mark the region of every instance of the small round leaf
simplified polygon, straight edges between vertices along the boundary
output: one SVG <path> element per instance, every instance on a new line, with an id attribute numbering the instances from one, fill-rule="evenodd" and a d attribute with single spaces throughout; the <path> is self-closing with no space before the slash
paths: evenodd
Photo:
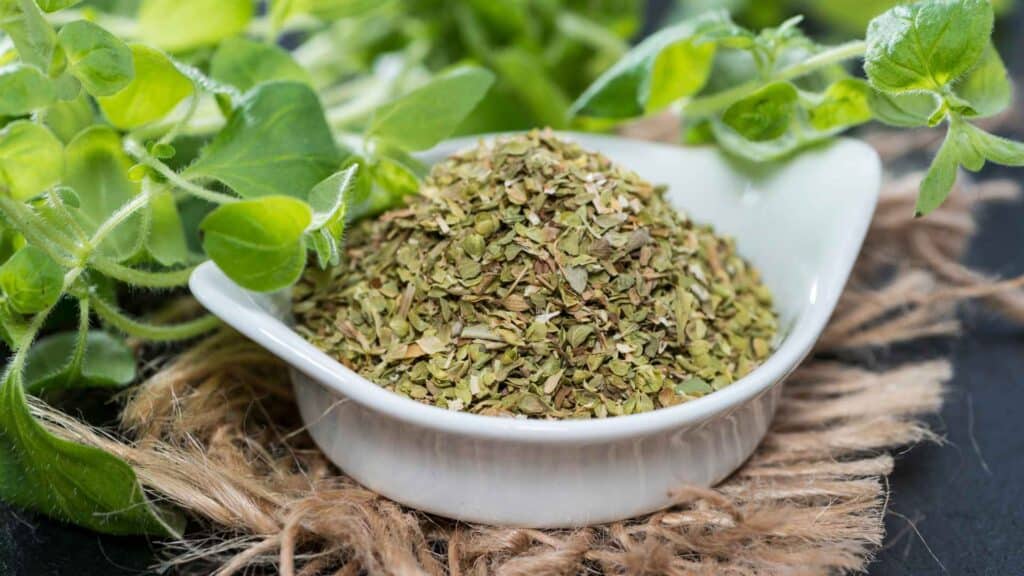
<path id="1" fill-rule="evenodd" d="M 305 267 L 305 246 L 303 235 L 312 220 L 312 211 L 305 202 L 286 196 L 269 196 L 258 199 L 237 202 L 220 206 L 206 217 L 200 227 L 204 234 L 203 248 L 213 261 L 233 280 L 247 289 L 264 292 L 284 288 L 297 280 Z"/>

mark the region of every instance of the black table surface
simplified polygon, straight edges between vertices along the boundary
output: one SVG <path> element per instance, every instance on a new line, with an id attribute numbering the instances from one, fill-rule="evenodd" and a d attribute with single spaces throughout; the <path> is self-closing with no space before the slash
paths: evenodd
<path id="1" fill-rule="evenodd" d="M 962 309 L 963 336 L 877 352 L 872 362 L 882 366 L 946 355 L 954 360 L 955 371 L 943 412 L 930 423 L 945 438 L 942 445 L 919 445 L 898 455 L 895 472 L 889 479 L 891 492 L 885 544 L 869 570 L 876 576 L 930 575 L 1024 575 L 1024 327 L 1011 325 L 975 306 Z M 144 538 L 104 536 L 0 504 L 0 576 L 126 576 L 150 573 L 155 547 Z M 1024 274 L 1024 203 L 988 206 L 979 213 L 980 230 L 968 251 L 967 263 L 981 270 L 1005 277 Z M 1018 74 L 1024 71 L 1024 63 L 1014 56 L 1024 56 L 1024 38 L 1005 25 L 1000 33 L 1004 56 Z M 1010 177 L 1024 183 L 1024 172 L 998 168 L 983 172 L 983 177 Z M 1024 10 L 1019 9 L 1012 22 L 1024 25 Z M 1012 136 L 1024 137 L 1024 129 Z"/>

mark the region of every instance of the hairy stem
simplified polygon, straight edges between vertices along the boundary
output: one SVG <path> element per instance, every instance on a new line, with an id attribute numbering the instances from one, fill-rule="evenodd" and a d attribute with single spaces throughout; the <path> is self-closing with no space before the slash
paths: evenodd
<path id="1" fill-rule="evenodd" d="M 88 299 L 78 299 L 79 313 L 79 323 L 76 344 L 69 366 L 69 373 L 76 374 L 80 372 L 83 361 L 85 355 L 90 324 L 90 308 Z"/>
<path id="2" fill-rule="evenodd" d="M 208 189 L 187 180 L 173 170 L 161 161 L 148 153 L 140 143 L 130 139 L 125 139 L 124 143 L 125 151 L 139 162 L 153 169 L 174 186 L 194 196 L 215 204 L 223 204 L 238 201 L 237 197 Z"/>
<path id="3" fill-rule="evenodd" d="M 46 204 L 49 208 L 51 213 L 68 228 L 72 230 L 79 243 L 84 242 L 87 238 L 87 234 L 77 220 L 75 220 L 57 193 L 55 189 L 51 189 L 47 194 L 47 200 Z"/>
<path id="4" fill-rule="evenodd" d="M 174 123 L 171 127 L 158 141 L 159 144 L 170 144 L 189 123 L 196 113 L 203 93 L 199 85 L 193 80 L 193 92 L 189 99 L 188 107 L 182 117 Z"/>
<path id="5" fill-rule="evenodd" d="M 90 239 L 88 244 L 89 256 L 106 238 L 111 233 L 121 224 L 136 212 L 147 205 L 152 195 L 150 186 L 143 186 L 141 192 L 135 196 L 128 202 L 124 204 L 102 223 Z"/>
<path id="6" fill-rule="evenodd" d="M 150 271 L 134 269 L 104 258 L 93 258 L 90 263 L 95 269 L 108 276 L 115 279 L 137 287 L 156 288 L 172 288 L 186 285 L 195 266 L 169 271 Z"/>
<path id="7" fill-rule="evenodd" d="M 66 267 L 72 267 L 75 263 L 67 254 L 75 251 L 79 248 L 67 238 L 54 233 L 40 222 L 38 216 L 22 203 L 0 193 L 0 212 L 11 227 L 21 233 L 29 243 L 34 245 L 46 252 L 53 260 Z"/>
<path id="8" fill-rule="evenodd" d="M 208 314 L 191 321 L 170 325 L 155 325 L 137 320 L 126 315 L 116 307 L 95 294 L 90 294 L 88 297 L 98 316 L 115 328 L 128 335 L 151 341 L 171 341 L 188 339 L 208 332 L 219 326 L 220 322 L 216 317 Z"/>

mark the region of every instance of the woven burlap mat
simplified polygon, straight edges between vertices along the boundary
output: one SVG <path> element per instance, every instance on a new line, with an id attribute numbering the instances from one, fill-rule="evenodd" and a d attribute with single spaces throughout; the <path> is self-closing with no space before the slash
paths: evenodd
<path id="1" fill-rule="evenodd" d="M 867 349 L 957 333 L 956 303 L 979 298 L 1011 318 L 1024 322 L 1024 278 L 995 282 L 957 263 L 975 227 L 971 211 L 976 203 L 1016 199 L 1018 190 L 1010 181 L 962 182 L 949 203 L 924 220 L 911 219 L 920 173 L 887 181 L 865 248 L 847 290 L 815 353 L 788 381 L 776 420 L 763 444 L 742 468 L 715 489 L 679 487 L 673 507 L 637 520 L 570 531 L 511 529 L 458 523 L 406 509 L 357 485 L 329 464 L 301 428 L 287 375 L 281 362 L 233 332 L 223 332 L 178 355 L 164 359 L 153 375 L 129 395 L 122 413 L 123 436 L 111 437 L 37 403 L 33 409 L 56 433 L 114 452 L 129 462 L 154 498 L 182 508 L 193 520 L 188 540 L 161 543 L 165 568 L 188 574 L 280 573 L 285 575 L 428 574 L 472 575 L 495 574 L 830 574 L 862 570 L 882 544 L 887 476 L 894 466 L 889 450 L 936 438 L 920 419 L 939 410 L 952 366 L 943 359 L 870 370 L 857 363 Z M 871 138 L 886 159 L 934 144 L 934 137 L 881 135 Z"/>

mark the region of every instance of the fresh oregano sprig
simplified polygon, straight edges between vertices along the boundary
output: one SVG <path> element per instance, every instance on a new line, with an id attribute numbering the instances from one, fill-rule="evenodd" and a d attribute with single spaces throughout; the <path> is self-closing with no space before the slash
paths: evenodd
<path id="1" fill-rule="evenodd" d="M 273 26 L 258 23 L 251 0 L 143 0 L 136 15 L 69 9 L 76 0 L 0 0 L 0 333 L 12 352 L 0 385 L 0 500 L 109 533 L 178 534 L 182 520 L 148 502 L 131 468 L 116 456 L 55 437 L 34 419 L 25 395 L 71 388 L 125 386 L 136 377 L 134 356 L 123 337 L 152 342 L 193 338 L 218 326 L 210 315 L 175 324 L 153 324 L 124 312 L 117 301 L 121 289 L 167 289 L 184 286 L 194 266 L 209 256 L 242 287 L 266 291 L 286 287 L 298 279 L 311 255 L 322 268 L 336 261 L 346 220 L 382 210 L 416 189 L 421 168 L 408 153 L 430 147 L 453 132 L 487 92 L 494 78 L 489 71 L 474 66 L 453 67 L 432 78 L 421 76 L 396 99 L 352 91 L 325 110 L 323 93 L 351 81 L 348 77 L 316 79 L 275 41 L 293 18 L 326 29 L 321 2 L 273 2 Z M 339 108 L 351 109 L 354 100 L 367 107 L 369 120 L 365 135 L 333 130 L 328 118 Z M 76 329 L 62 332 L 51 319 L 77 307 Z M 132 42 L 119 37 L 130 30 Z"/>
<path id="2" fill-rule="evenodd" d="M 1024 165 L 1024 145 L 986 132 L 970 121 L 1000 113 L 1011 102 L 1011 86 L 1004 65 L 991 42 L 994 11 L 988 0 L 929 0 L 895 7 L 871 20 L 865 40 L 820 47 L 798 30 L 799 17 L 758 34 L 734 24 L 725 12 L 707 13 L 666 28 L 639 44 L 587 89 L 572 107 L 576 115 L 622 119 L 644 115 L 674 104 L 686 123 L 687 142 L 714 141 L 731 153 L 758 161 L 777 159 L 871 120 L 902 127 L 948 125 L 946 138 L 921 185 L 916 211 L 921 216 L 940 206 L 952 188 L 958 167 L 979 171 L 987 161 L 1013 166 Z M 866 81 L 850 74 L 839 64 L 863 56 Z"/>

